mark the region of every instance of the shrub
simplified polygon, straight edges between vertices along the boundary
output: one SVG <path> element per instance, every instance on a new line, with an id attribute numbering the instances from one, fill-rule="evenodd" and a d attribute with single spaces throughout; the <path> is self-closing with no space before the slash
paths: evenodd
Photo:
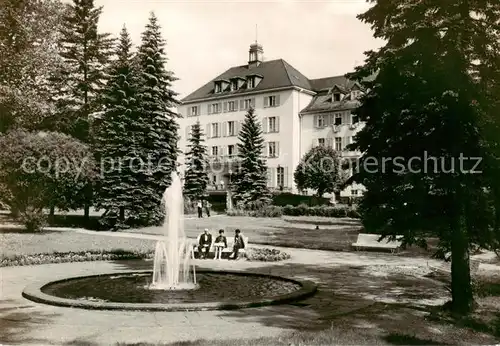
<path id="1" fill-rule="evenodd" d="M 329 204 L 329 199 L 327 198 L 314 196 L 294 194 L 292 193 L 281 193 L 273 196 L 273 200 L 272 204 L 278 206 L 287 206 L 285 205 L 297 206 L 301 204 L 305 204 L 306 206 L 327 205 Z"/>
<path id="2" fill-rule="evenodd" d="M 277 206 L 268 205 L 259 209 L 249 210 L 242 209 L 240 208 L 236 208 L 232 210 L 227 211 L 227 216 L 238 216 L 261 217 L 280 217 L 283 215 L 281 207 Z"/>
<path id="3" fill-rule="evenodd" d="M 46 224 L 47 219 L 43 212 L 43 210 L 39 209 L 31 208 L 27 208 L 23 213 L 19 214 L 19 220 L 25 227 L 27 232 L 36 232 L 41 231 Z"/>
<path id="4" fill-rule="evenodd" d="M 343 217 L 360 218 L 359 213 L 354 209 L 356 208 L 346 207 L 320 206 L 310 207 L 304 204 L 295 207 L 291 205 L 288 205 L 283 208 L 283 215 L 294 216 L 308 216 L 331 217 Z"/>
<path id="5" fill-rule="evenodd" d="M 284 252 L 277 249 L 262 248 L 260 249 L 248 249 L 245 254 L 246 259 L 250 261 L 276 262 L 279 261 L 286 260 L 291 258 L 290 254 Z"/>

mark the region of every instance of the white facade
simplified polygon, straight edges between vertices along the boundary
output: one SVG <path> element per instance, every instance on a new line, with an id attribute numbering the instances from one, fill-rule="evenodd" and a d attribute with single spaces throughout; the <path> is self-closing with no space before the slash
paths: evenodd
<path id="1" fill-rule="evenodd" d="M 309 103 L 312 98 L 312 92 L 293 88 L 266 90 L 261 93 L 250 93 L 236 97 L 218 98 L 203 101 L 184 104 L 179 107 L 179 113 L 184 116 L 179 121 L 181 138 L 179 145 L 183 153 L 187 152 L 188 138 L 192 125 L 199 121 L 204 134 L 205 142 L 211 162 L 227 162 L 235 159 L 237 152 L 238 133 L 250 103 L 254 106 L 257 117 L 261 123 L 265 143 L 264 156 L 267 162 L 269 177 L 268 186 L 273 189 L 280 189 L 281 185 L 284 191 L 297 191 L 293 183 L 293 172 L 301 157 L 301 134 L 299 114 L 303 107 Z M 209 174 L 212 188 L 223 190 L 227 181 L 225 177 L 227 169 L 213 165 Z M 183 164 L 183 156 L 180 163 Z"/>

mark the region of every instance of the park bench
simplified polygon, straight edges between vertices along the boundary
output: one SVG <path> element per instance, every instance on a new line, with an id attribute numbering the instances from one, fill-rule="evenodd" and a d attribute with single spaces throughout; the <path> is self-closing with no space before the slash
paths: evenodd
<path id="1" fill-rule="evenodd" d="M 363 249 L 382 250 L 390 250 L 392 254 L 400 248 L 402 244 L 402 240 L 395 240 L 391 241 L 387 238 L 383 239 L 379 242 L 381 235 L 373 234 L 367 234 L 359 233 L 357 239 L 357 241 L 351 245 L 357 250 Z M 403 236 L 397 236 L 397 239 L 401 239 Z"/>
<path id="2" fill-rule="evenodd" d="M 234 236 L 229 236 L 231 237 L 226 237 L 228 246 L 222 250 L 222 258 L 228 258 L 228 256 L 232 253 L 234 244 Z M 248 244 L 249 238 L 243 235 L 242 235 L 245 247 L 245 248 L 239 250 L 239 254 L 243 254 L 245 253 L 247 248 L 248 248 Z M 199 254 L 197 253 L 199 252 L 198 247 L 201 235 L 201 234 L 197 236 L 196 243 L 195 245 L 194 243 L 194 248 L 193 250 L 196 258 L 197 258 Z M 214 244 L 213 242 L 208 252 L 208 258 L 213 258 L 215 255 L 215 251 Z M 213 241 L 215 241 L 216 236 L 215 238 L 213 235 Z"/>

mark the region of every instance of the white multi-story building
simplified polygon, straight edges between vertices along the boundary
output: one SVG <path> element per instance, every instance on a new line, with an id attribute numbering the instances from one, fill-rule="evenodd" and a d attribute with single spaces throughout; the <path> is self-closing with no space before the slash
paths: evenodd
<path id="1" fill-rule="evenodd" d="M 256 42 L 250 46 L 248 64 L 231 68 L 184 98 L 178 112 L 184 117 L 180 121 L 181 133 L 180 148 L 183 152 L 187 151 L 188 139 L 192 125 L 199 121 L 204 132 L 211 163 L 210 181 L 212 190 L 225 190 L 232 174 L 237 168 L 237 150 L 238 134 L 247 110 L 252 106 L 262 124 L 265 142 L 264 154 L 268 168 L 268 184 L 270 188 L 285 191 L 298 192 L 292 175 L 300 160 L 311 147 L 319 145 L 331 146 L 347 157 L 358 157 L 359 153 L 345 151 L 345 147 L 351 142 L 353 137 L 363 126 L 351 112 L 357 105 L 357 99 L 362 93 L 361 86 L 341 76 L 317 79 L 309 79 L 285 61 L 281 59 L 268 61 L 263 61 L 263 48 Z M 360 196 L 364 187 L 354 184 L 341 192 L 341 197 Z"/>

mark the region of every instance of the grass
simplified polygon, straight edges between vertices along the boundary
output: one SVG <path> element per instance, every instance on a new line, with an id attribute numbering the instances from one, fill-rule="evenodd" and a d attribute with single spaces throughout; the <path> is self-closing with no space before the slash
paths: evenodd
<path id="1" fill-rule="evenodd" d="M 281 247 L 285 247 L 337 251 L 352 251 L 351 244 L 355 242 L 361 227 L 358 221 L 346 218 L 342 219 L 335 219 L 320 217 L 255 218 L 251 217 L 234 217 L 219 216 L 208 218 L 186 218 L 185 223 L 185 232 L 188 237 L 195 238 L 207 227 L 215 235 L 220 228 L 225 229 L 226 236 L 230 237 L 234 235 L 234 229 L 239 228 L 245 236 L 249 237 L 249 243 Z M 51 252 L 74 252 L 86 250 L 112 250 L 119 248 L 129 251 L 137 251 L 142 252 L 155 246 L 153 240 L 113 237 L 96 234 L 86 234 L 67 232 L 51 232 L 29 233 L 18 231 L 0 230 L 0 236 L 2 240 L 2 255 L 7 256 L 21 253 L 28 254 Z M 125 232 L 152 234 L 162 234 L 162 227 L 148 227 L 146 228 L 125 230 Z M 412 248 L 399 254 L 405 256 L 429 256 L 432 252 L 416 248 Z M 67 225 L 74 225 L 77 216 L 71 215 L 57 219 Z M 315 225 L 319 225 L 319 229 L 315 229 Z"/>
<path id="2" fill-rule="evenodd" d="M 59 253 L 98 250 L 110 251 L 118 249 L 134 252 L 145 252 L 154 248 L 155 240 L 129 238 L 113 237 L 95 234 L 84 234 L 73 232 L 63 232 L 15 233 L 11 231 L 3 234 L 0 229 L 1 249 L 1 257 L 8 257 L 21 254 L 30 255 L 42 253 L 60 252 Z"/>

